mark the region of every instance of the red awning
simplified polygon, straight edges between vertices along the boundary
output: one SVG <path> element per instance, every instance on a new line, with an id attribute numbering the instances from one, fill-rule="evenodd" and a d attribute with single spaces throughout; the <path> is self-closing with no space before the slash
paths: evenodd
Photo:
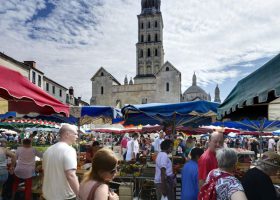
<path id="1" fill-rule="evenodd" d="M 62 114 L 65 116 L 69 116 L 69 106 L 62 103 L 58 100 L 47 93 L 37 86 L 31 83 L 27 78 L 23 76 L 18 72 L 7 68 L 0 65 L 0 97 L 8 101 L 8 107 L 9 111 L 14 111 L 21 114 L 26 114 L 32 112 L 41 114 L 48 115 L 56 113 Z"/>

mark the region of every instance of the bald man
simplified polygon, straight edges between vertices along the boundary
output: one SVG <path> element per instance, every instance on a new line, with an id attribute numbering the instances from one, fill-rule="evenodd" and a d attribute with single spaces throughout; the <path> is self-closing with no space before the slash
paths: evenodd
<path id="1" fill-rule="evenodd" d="M 79 190 L 79 184 L 78 179 L 76 175 L 77 163 L 77 156 L 76 151 L 71 145 L 75 143 L 78 137 L 77 127 L 69 124 L 63 124 L 59 131 L 60 141 L 47 149 L 43 156 L 43 167 L 44 171 L 43 188 L 43 195 L 46 200 L 75 200 Z"/>
<path id="2" fill-rule="evenodd" d="M 209 139 L 208 148 L 202 155 L 198 161 L 198 171 L 199 183 L 200 187 L 204 184 L 208 174 L 211 170 L 218 168 L 218 165 L 216 157 L 216 150 L 223 147 L 224 142 L 224 138 L 222 133 L 217 132 L 213 132 L 210 136 Z"/>

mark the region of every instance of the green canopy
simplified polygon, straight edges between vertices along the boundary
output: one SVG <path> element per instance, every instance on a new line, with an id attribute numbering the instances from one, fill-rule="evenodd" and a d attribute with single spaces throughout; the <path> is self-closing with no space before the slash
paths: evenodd
<path id="1" fill-rule="evenodd" d="M 51 125 L 40 124 L 28 123 L 16 123 L 0 122 L 0 128 L 13 129 L 11 130 L 16 129 L 29 128 L 33 127 L 40 128 L 52 128 L 55 126 Z"/>
<path id="2" fill-rule="evenodd" d="M 280 54 L 276 56 L 264 65 L 249 75 L 238 82 L 237 84 L 224 101 L 218 108 L 218 116 L 221 118 L 235 111 L 239 108 L 241 108 L 252 105 L 257 104 L 265 103 L 270 101 L 270 96 L 272 95 L 274 99 L 280 96 Z"/>

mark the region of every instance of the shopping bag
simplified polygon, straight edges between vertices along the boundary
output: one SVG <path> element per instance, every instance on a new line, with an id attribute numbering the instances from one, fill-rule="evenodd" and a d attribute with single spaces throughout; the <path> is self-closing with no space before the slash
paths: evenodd
<path id="1" fill-rule="evenodd" d="M 167 196 L 163 196 L 162 194 L 161 199 L 162 200 L 168 200 L 168 197 Z"/>

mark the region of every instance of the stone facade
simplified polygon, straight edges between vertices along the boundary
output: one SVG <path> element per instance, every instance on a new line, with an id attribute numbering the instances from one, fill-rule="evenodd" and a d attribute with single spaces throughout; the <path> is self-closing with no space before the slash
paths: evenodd
<path id="1" fill-rule="evenodd" d="M 92 92 L 91 105 L 104 105 L 121 107 L 127 104 L 160 103 L 176 103 L 180 102 L 181 96 L 181 73 L 168 61 L 164 63 L 163 34 L 163 24 L 162 15 L 160 11 L 160 0 L 142 0 L 141 4 L 142 6 L 142 10 L 140 15 L 138 15 L 138 41 L 136 44 L 136 75 L 134 78 L 134 83 L 131 79 L 128 85 L 128 80 L 126 76 L 123 85 L 116 80 L 113 76 L 102 67 L 99 69 L 91 79 L 92 83 Z"/>
<path id="2" fill-rule="evenodd" d="M 67 100 L 67 96 L 69 97 L 68 90 L 67 88 L 51 79 L 45 76 L 43 72 L 38 69 L 35 61 L 27 61 L 21 62 L 16 60 L 9 56 L 5 55 L 5 54 L 0 52 L 0 65 L 4 66 L 10 69 L 17 71 L 27 78 L 28 80 L 49 94 L 56 98 L 63 103 L 67 103 L 67 104 L 75 106 L 80 105 L 87 105 L 89 104 L 81 100 L 81 98 L 77 98 L 72 95 L 73 101 L 74 102 L 68 101 Z"/>
<path id="3" fill-rule="evenodd" d="M 138 39 L 136 45 L 136 76 L 128 82 L 127 76 L 125 76 L 123 85 L 116 80 L 113 76 L 102 67 L 101 67 L 91 79 L 92 83 L 92 97 L 90 103 L 92 105 L 102 105 L 115 106 L 120 108 L 126 104 L 161 103 L 178 103 L 182 101 L 191 101 L 202 100 L 211 101 L 211 96 L 196 84 L 196 75 L 193 76 L 193 84 L 181 95 L 181 73 L 168 61 L 164 62 L 163 33 L 163 21 L 160 9 L 161 0 L 142 0 L 141 3 L 142 8 L 141 12 L 138 16 Z M 215 91 L 215 101 L 220 102 L 218 85 Z"/>

